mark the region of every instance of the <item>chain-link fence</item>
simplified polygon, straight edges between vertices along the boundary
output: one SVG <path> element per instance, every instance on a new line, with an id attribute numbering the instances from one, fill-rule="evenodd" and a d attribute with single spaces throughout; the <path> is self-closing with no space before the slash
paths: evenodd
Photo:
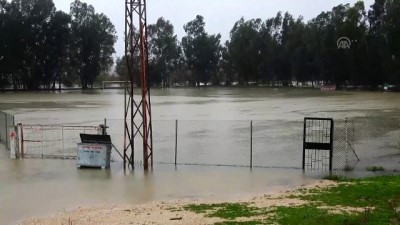
<path id="1" fill-rule="evenodd" d="M 346 156 L 347 163 L 351 165 L 359 158 L 360 160 L 357 166 L 364 168 L 368 166 L 375 165 L 383 166 L 388 169 L 400 170 L 400 117 L 361 117 L 359 118 L 353 118 L 346 121 L 342 133 L 343 137 L 337 137 L 345 140 L 345 142 L 341 142 L 337 148 L 343 148 L 347 150 L 342 153 L 347 155 Z M 358 157 L 354 157 L 355 154 Z"/>
<path id="2" fill-rule="evenodd" d="M 3 112 L 0 112 L 0 142 L 5 145 L 7 149 L 10 149 L 10 129 L 15 126 L 14 116 Z"/>
<path id="3" fill-rule="evenodd" d="M 155 163 L 198 165 L 244 166 L 255 167 L 292 168 L 302 168 L 303 137 L 304 121 L 159 121 L 155 120 L 153 124 L 153 158 Z M 400 153 L 400 127 L 398 119 L 389 122 L 387 118 L 356 118 L 349 120 L 335 120 L 334 126 L 333 151 L 333 169 L 346 169 L 353 168 L 362 162 L 370 163 L 372 159 L 378 161 L 383 158 Z M 124 120 L 107 120 L 108 132 L 111 136 L 114 144 L 122 153 L 123 150 Z M 137 138 L 135 142 L 135 160 L 142 161 L 142 152 L 141 139 Z"/>
<path id="4" fill-rule="evenodd" d="M 153 157 L 154 163 L 188 165 L 206 165 L 283 168 L 302 168 L 304 121 L 193 121 L 153 120 Z M 373 117 L 334 120 L 333 157 L 333 169 L 347 169 L 357 167 L 363 167 L 374 164 L 389 164 L 390 168 L 400 165 L 400 118 Z M 39 156 L 43 157 L 60 156 L 75 157 L 77 145 L 80 141 L 78 133 L 85 133 L 94 134 L 99 133 L 100 126 L 63 126 L 23 125 L 23 143 L 24 153 L 28 156 Z M 123 154 L 124 144 L 124 120 L 118 120 L 106 119 L 107 132 L 111 137 L 112 143 L 119 152 Z M 135 141 L 135 163 L 140 164 L 143 158 L 142 151 L 142 140 L 138 137 Z M 112 160 L 122 160 L 115 150 L 112 154 Z"/>

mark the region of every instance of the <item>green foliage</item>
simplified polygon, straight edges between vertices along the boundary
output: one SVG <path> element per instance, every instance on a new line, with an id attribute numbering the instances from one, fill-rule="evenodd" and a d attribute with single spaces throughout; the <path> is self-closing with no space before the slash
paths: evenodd
<path id="1" fill-rule="evenodd" d="M 385 171 L 385 169 L 381 166 L 371 166 L 367 168 L 367 171 L 376 172 L 381 171 Z"/>
<path id="2" fill-rule="evenodd" d="M 113 80 L 113 77 L 110 76 L 110 74 L 103 72 L 98 76 L 97 75 L 95 82 L 93 83 L 100 87 L 102 86 L 104 81 L 108 81 Z"/>
<path id="3" fill-rule="evenodd" d="M 158 19 L 156 24 L 149 25 L 148 29 L 149 37 L 149 53 L 150 57 L 149 62 L 151 70 L 150 71 L 150 83 L 162 83 L 164 87 L 169 87 L 171 83 L 170 75 L 172 71 L 176 69 L 179 65 L 181 53 L 181 50 L 177 40 L 177 37 L 174 33 L 174 28 L 170 21 L 166 20 L 162 17 Z"/>
<path id="4" fill-rule="evenodd" d="M 302 196 L 301 199 L 316 202 L 320 205 L 335 206 L 339 205 L 343 206 L 364 208 L 366 209 L 372 207 L 372 208 L 368 214 L 368 224 L 389 224 L 394 215 L 392 207 L 389 207 L 389 202 L 391 202 L 395 199 L 399 199 L 400 195 L 400 177 L 396 176 L 391 177 L 377 177 L 351 181 L 351 183 L 342 183 L 335 187 L 325 190 L 320 190 L 314 191 L 312 195 Z"/>
<path id="5" fill-rule="evenodd" d="M 0 27 L 0 32 L 3 36 L 0 40 L 0 52 L 2 52 L 0 59 L 0 76 L 7 79 L 9 85 L 13 85 L 15 89 L 21 88 L 26 89 L 55 88 L 55 82 L 60 80 L 60 76 L 64 70 L 61 68 L 64 63 L 67 52 L 68 44 L 70 19 L 69 15 L 55 9 L 54 4 L 51 0 L 14 0 L 9 3 L 3 1 L 0 11 L 1 18 L 4 18 L 3 26 Z"/>
<path id="6" fill-rule="evenodd" d="M 96 13 L 94 7 L 81 2 L 79 0 L 75 0 L 71 5 L 72 29 L 72 41 L 70 55 L 71 60 L 75 66 L 74 70 L 79 76 L 83 90 L 93 86 L 97 76 L 102 72 L 108 71 L 113 63 L 112 55 L 115 51 L 114 48 L 114 44 L 116 41 L 116 33 L 115 28 L 107 16 Z"/>
<path id="7" fill-rule="evenodd" d="M 287 11 L 283 16 L 280 11 L 276 16 L 263 22 L 259 19 L 244 20 L 243 18 L 236 22 L 231 31 L 231 38 L 226 45 L 227 53 L 223 59 L 223 68 L 233 68 L 233 72 L 238 74 L 237 80 L 246 83 L 251 82 L 258 83 L 262 82 L 273 85 L 280 83 L 285 85 L 294 80 L 303 82 L 308 81 L 322 81 L 335 83 L 342 87 L 350 85 L 362 85 L 374 88 L 385 83 L 400 84 L 400 18 L 399 14 L 400 6 L 399 1 L 391 0 L 377 0 L 368 12 L 361 0 L 352 6 L 349 4 L 336 6 L 330 11 L 322 13 L 305 24 L 302 17 L 295 19 Z M 337 40 L 341 37 L 347 37 L 353 41 L 350 49 L 338 49 Z"/>
<path id="8" fill-rule="evenodd" d="M 57 83 L 61 88 L 61 84 L 72 85 L 79 77 L 82 83 L 82 87 L 85 88 L 92 84 L 100 73 L 108 70 L 113 63 L 112 56 L 116 39 L 114 26 L 104 14 L 96 14 L 93 7 L 77 0 L 71 6 L 71 14 L 69 15 L 61 11 L 57 11 L 52 0 L 14 0 L 10 2 L 2 0 L 0 4 L 0 16 L 2 23 L 0 30 L 1 35 L 0 42 L 0 88 L 11 85 L 16 89 L 27 89 L 31 90 L 42 89 L 55 89 Z"/>
<path id="9" fill-rule="evenodd" d="M 327 180 L 338 181 L 343 181 L 347 179 L 339 175 L 331 173 L 331 174 L 328 175 L 323 177 L 323 179 Z"/>
<path id="10" fill-rule="evenodd" d="M 297 198 L 308 202 L 306 204 L 298 206 L 283 206 L 267 208 L 263 208 L 251 207 L 245 203 L 233 203 L 189 205 L 184 207 L 184 209 L 192 212 L 205 214 L 206 216 L 226 219 L 222 222 L 216 224 L 268 224 L 307 225 L 311 224 L 342 225 L 362 225 L 371 224 L 375 225 L 384 224 L 399 224 L 400 218 L 400 176 L 384 176 L 355 180 L 348 179 L 344 182 L 339 183 L 337 186 L 321 189 L 313 189 L 299 195 L 292 196 L 292 198 Z M 246 222 L 242 218 L 248 218 L 250 222 Z M 254 215 L 261 219 L 254 220 Z M 238 217 L 244 222 L 237 222 Z"/>
<path id="11" fill-rule="evenodd" d="M 232 65 L 237 71 L 242 83 L 246 83 L 247 84 L 251 81 L 255 81 L 257 82 L 260 76 L 259 70 L 260 64 L 262 58 L 261 54 L 262 48 L 262 40 L 261 36 L 259 32 L 261 28 L 261 19 L 246 21 L 242 18 L 237 22 L 235 24 L 231 31 L 231 40 L 228 45 L 228 49 Z"/>
<path id="12" fill-rule="evenodd" d="M 182 46 L 185 57 L 186 65 L 189 70 L 193 72 L 192 82 L 199 86 L 201 81 L 206 84 L 211 80 L 211 77 L 217 73 L 219 60 L 220 60 L 221 49 L 220 42 L 221 35 L 210 35 L 206 33 L 204 28 L 205 26 L 204 19 L 202 16 L 198 15 L 194 20 L 187 23 L 184 27 L 185 33 L 186 31 L 186 36 L 182 38 Z"/>
<path id="13" fill-rule="evenodd" d="M 360 225 L 365 223 L 360 223 L 360 217 L 357 215 L 353 215 L 345 213 L 343 214 L 334 214 L 328 213 L 328 210 L 320 209 L 314 207 L 304 206 L 299 207 L 278 207 L 276 210 L 278 224 L 309 225 L 319 225 L 323 224 L 336 225 Z"/>
<path id="14" fill-rule="evenodd" d="M 227 205 L 219 209 L 218 209 L 214 212 L 209 214 L 209 216 L 213 217 L 217 217 L 227 219 L 234 219 L 242 217 L 248 217 L 255 216 L 260 214 L 255 207 L 250 207 L 244 204 L 227 204 Z"/>
<path id="15" fill-rule="evenodd" d="M 126 62 L 126 58 L 124 55 L 122 58 L 118 57 L 116 60 L 116 64 L 115 71 L 118 76 L 118 79 L 122 81 L 124 81 L 128 76 L 128 70 Z"/>
<path id="16" fill-rule="evenodd" d="M 328 190 L 321 190 L 315 191 L 313 195 L 300 197 L 302 199 L 322 202 L 327 205 L 338 205 L 354 207 L 359 207 L 380 206 L 384 208 L 386 207 L 389 200 L 395 198 L 400 195 L 400 177 L 396 176 L 391 177 L 377 177 L 351 181 L 351 183 L 340 183 L 337 187 L 333 187 Z"/>
<path id="17" fill-rule="evenodd" d="M 242 84 L 263 84 L 288 86 L 292 81 L 336 83 L 341 87 L 362 85 L 375 89 L 384 83 L 400 85 L 400 12 L 400 0 L 376 0 L 369 9 L 361 0 L 353 5 L 341 4 L 329 11 L 323 12 L 307 22 L 301 17 L 295 18 L 288 12 L 278 12 L 276 16 L 265 20 L 258 18 L 246 20 L 242 18 L 233 25 L 229 40 L 221 46 L 219 34 L 207 34 L 204 19 L 200 14 L 183 26 L 186 33 L 179 45 L 172 23 L 162 17 L 154 24 L 148 26 L 149 61 L 150 83 L 156 85 L 162 83 L 164 87 L 174 83 L 182 84 L 188 82 L 198 85 L 211 82 L 216 85 L 223 83 L 229 85 L 238 82 Z M 0 0 L 0 53 L 0 88 L 11 86 L 15 89 L 54 89 L 57 84 L 72 85 L 80 80 L 83 89 L 91 87 L 101 73 L 109 72 L 113 62 L 114 45 L 116 41 L 115 27 L 105 15 L 96 13 L 94 7 L 78 0 L 72 2 L 69 15 L 55 9 L 53 0 Z M 118 58 L 116 72 L 122 80 L 126 79 L 128 68 L 125 57 Z M 347 37 L 353 41 L 350 49 L 338 49 L 337 40 L 341 37 Z M 138 60 L 128 60 L 130 68 L 137 74 L 139 69 Z M 128 57 L 138 58 L 138 49 Z M 132 82 L 140 84 L 140 79 L 137 75 Z"/>
<path id="18" fill-rule="evenodd" d="M 212 217 L 216 217 L 226 219 L 230 219 L 230 220 L 242 217 L 250 217 L 258 215 L 260 215 L 260 211 L 259 209 L 254 207 L 250 207 L 246 204 L 236 203 L 223 203 L 221 204 L 213 204 L 209 205 L 205 204 L 195 205 L 189 205 L 184 207 L 185 210 L 194 212 L 199 213 L 205 213 L 207 216 Z"/>
<path id="19" fill-rule="evenodd" d="M 354 166 L 349 165 L 345 165 L 345 167 L 343 169 L 344 171 L 349 172 L 354 170 Z"/>
<path id="20" fill-rule="evenodd" d="M 239 222 L 233 221 L 225 221 L 223 222 L 219 222 L 214 224 L 217 225 L 261 225 L 264 223 L 257 221 L 243 221 Z"/>

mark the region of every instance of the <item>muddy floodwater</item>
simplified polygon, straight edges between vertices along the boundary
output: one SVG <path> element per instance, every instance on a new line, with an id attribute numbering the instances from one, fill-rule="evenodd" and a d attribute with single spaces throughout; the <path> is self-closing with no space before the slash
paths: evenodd
<path id="1" fill-rule="evenodd" d="M 140 169 L 133 171 L 124 171 L 120 162 L 113 162 L 109 170 L 81 170 L 76 168 L 75 161 L 69 160 L 28 159 L 22 160 L 9 160 L 9 153 L 1 146 L 0 151 L 0 224 L 13 224 L 22 219 L 34 216 L 44 216 L 81 206 L 120 204 L 136 204 L 164 200 L 207 198 L 218 200 L 226 200 L 255 194 L 272 192 L 308 183 L 319 177 L 305 174 L 295 169 L 253 169 L 238 167 L 175 166 L 169 165 L 156 165 L 151 173 L 146 173 Z M 354 117 L 400 117 L 400 93 L 362 92 L 322 92 L 318 90 L 257 88 L 253 89 L 180 88 L 164 90 L 158 89 L 152 90 L 152 111 L 154 120 L 203 120 L 210 121 L 231 120 L 236 121 L 257 120 L 302 121 L 304 117 L 330 117 L 341 120 Z M 20 93 L 0 93 L 0 110 L 15 115 L 15 123 L 32 124 L 52 124 L 97 125 L 108 119 L 123 119 L 124 96 L 121 90 L 98 90 L 85 92 L 79 91 Z"/>

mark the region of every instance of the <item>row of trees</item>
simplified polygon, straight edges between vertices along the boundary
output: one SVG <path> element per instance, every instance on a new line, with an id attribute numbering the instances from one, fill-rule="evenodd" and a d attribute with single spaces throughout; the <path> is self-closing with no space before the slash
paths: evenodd
<path id="1" fill-rule="evenodd" d="M 175 83 L 188 83 L 198 86 L 202 83 L 224 84 L 229 85 L 237 82 L 241 84 L 288 84 L 292 81 L 322 81 L 345 85 L 349 84 L 377 86 L 383 83 L 400 84 L 400 12 L 400 0 L 377 0 L 368 10 L 362 1 L 352 5 L 340 5 L 327 12 L 323 12 L 312 20 L 305 22 L 302 17 L 294 18 L 291 14 L 279 12 L 275 17 L 266 20 L 258 19 L 246 20 L 242 18 L 233 25 L 228 42 L 221 43 L 221 36 L 207 33 L 203 16 L 198 16 L 184 26 L 186 34 L 179 42 L 171 22 L 162 18 L 148 27 L 149 47 L 149 64 L 150 82 L 154 85 L 168 86 Z M 113 64 L 112 56 L 116 39 L 115 27 L 104 14 L 98 14 L 92 6 L 75 0 L 71 5 L 69 14 L 56 10 L 52 0 L 0 0 L 0 88 L 10 86 L 16 89 L 50 89 L 63 84 L 69 86 L 80 81 L 83 89 L 92 86 L 101 73 L 109 72 Z M 121 80 L 126 78 L 126 59 L 122 57 L 117 59 L 115 70 Z M 351 49 L 338 49 L 337 40 L 341 37 L 352 39 Z"/>
<path id="2" fill-rule="evenodd" d="M 115 52 L 114 47 L 116 40 L 116 32 L 114 26 L 104 14 L 98 14 L 92 6 L 76 0 L 71 4 L 69 15 L 56 9 L 52 0 L 14 0 L 10 2 L 6 0 L 0 0 L 0 87 L 11 86 L 15 89 L 27 89 L 31 90 L 42 89 L 53 89 L 62 84 L 71 86 L 79 79 L 83 89 L 92 86 L 96 78 L 101 72 L 108 71 L 113 64 L 112 54 Z"/>
<path id="3" fill-rule="evenodd" d="M 159 18 L 156 23 L 148 26 L 149 69 L 150 84 L 157 85 L 161 84 L 165 87 L 173 83 L 181 83 L 189 81 L 194 85 L 200 85 L 200 83 L 207 83 L 211 79 L 217 75 L 220 69 L 219 64 L 221 60 L 221 54 L 222 48 L 220 43 L 221 35 L 211 35 L 206 32 L 204 18 L 198 15 L 194 20 L 187 23 L 184 28 L 187 35 L 183 37 L 181 42 L 178 41 L 177 36 L 174 32 L 174 26 L 168 21 L 163 18 Z M 116 72 L 120 77 L 120 79 L 125 79 L 127 75 L 126 57 L 117 58 L 116 67 Z"/>
<path id="4" fill-rule="evenodd" d="M 348 4 L 335 7 L 330 11 L 324 12 L 306 23 L 302 17 L 294 18 L 291 14 L 279 12 L 275 17 L 266 20 L 256 19 L 246 20 L 242 18 L 235 23 L 230 33 L 230 39 L 221 45 L 221 35 L 211 35 L 206 33 L 204 19 L 201 15 L 184 25 L 185 35 L 179 43 L 172 24 L 161 17 L 157 23 L 149 27 L 150 60 L 151 82 L 158 84 L 162 83 L 167 86 L 172 83 L 182 83 L 189 81 L 193 86 L 202 83 L 224 84 L 228 85 L 237 82 L 241 84 L 273 84 L 277 83 L 288 84 L 292 81 L 323 81 L 345 86 L 349 84 L 375 87 L 384 83 L 400 84 L 400 1 L 394 0 L 377 0 L 368 10 L 362 1 L 358 2 L 352 6 Z M 350 50 L 338 48 L 337 42 L 340 37 L 347 37 L 352 41 Z M 124 76 L 124 59 L 120 58 L 117 63 L 117 73 Z"/>

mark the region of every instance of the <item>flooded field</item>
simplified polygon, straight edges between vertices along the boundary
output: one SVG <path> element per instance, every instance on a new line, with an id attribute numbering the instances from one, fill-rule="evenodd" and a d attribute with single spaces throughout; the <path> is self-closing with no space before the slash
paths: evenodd
<path id="1" fill-rule="evenodd" d="M 336 119 L 343 119 L 347 117 L 381 115 L 387 113 L 396 113 L 400 112 L 399 93 L 353 92 L 322 92 L 318 90 L 302 89 L 278 89 L 266 88 L 244 89 L 239 88 L 233 89 L 216 88 L 196 89 L 169 89 L 165 90 L 157 89 L 152 90 L 152 108 L 154 120 L 286 120 L 300 120 L 305 116 L 317 116 L 332 117 Z M 64 124 L 68 123 L 81 124 L 101 121 L 105 118 L 112 119 L 123 119 L 123 90 L 98 90 L 93 92 L 67 91 L 62 93 L 50 92 L 26 93 L 0 93 L 0 110 L 15 114 L 17 122 L 28 123 Z"/>
<path id="2" fill-rule="evenodd" d="M 139 169 L 132 172 L 124 172 L 120 162 L 112 163 L 111 170 L 77 170 L 74 161 L 30 159 L 26 160 L 10 160 L 5 149 L 0 149 L 0 191 L 0 223 L 11 224 L 20 219 L 32 216 L 53 214 L 58 211 L 92 204 L 143 203 L 151 201 L 185 198 L 209 198 L 222 200 L 240 197 L 250 194 L 268 192 L 303 184 L 313 180 L 313 176 L 304 175 L 301 171 L 290 169 L 255 169 L 251 171 L 247 168 L 217 167 L 204 167 L 157 165 L 152 173 L 147 174 Z M 260 120 L 265 121 L 302 121 L 304 117 L 331 117 L 340 121 L 345 118 L 374 117 L 387 117 L 391 124 L 399 124 L 400 112 L 399 93 L 343 92 L 322 92 L 318 90 L 288 89 L 216 89 L 212 88 L 202 89 L 183 89 L 153 90 L 152 107 L 154 120 L 163 121 L 183 120 L 188 121 L 207 121 L 211 124 L 227 120 L 240 121 Z M 123 93 L 120 89 L 90 92 L 68 91 L 62 93 L 48 92 L 26 93 L 0 93 L 0 110 L 14 114 L 17 123 L 34 124 L 100 125 L 106 117 L 110 121 L 123 119 Z M 124 131 L 122 127 L 115 126 L 111 129 Z M 390 135 L 398 135 L 395 129 Z"/>

